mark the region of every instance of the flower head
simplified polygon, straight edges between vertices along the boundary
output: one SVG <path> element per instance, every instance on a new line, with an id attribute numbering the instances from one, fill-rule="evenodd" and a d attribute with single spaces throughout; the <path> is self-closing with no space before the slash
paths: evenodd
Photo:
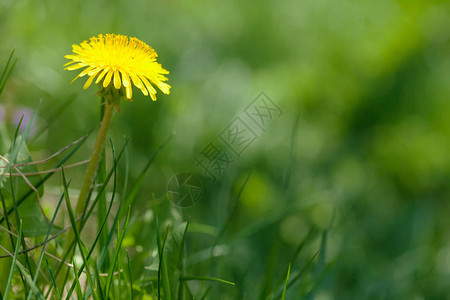
<path id="1" fill-rule="evenodd" d="M 123 96 L 132 101 L 132 84 L 140 89 L 145 96 L 150 95 L 151 99 L 156 101 L 156 91 L 153 85 L 156 85 L 164 94 L 169 94 L 171 86 L 163 81 L 169 80 L 163 75 L 170 73 L 162 67 L 156 60 L 157 54 L 154 49 L 138 39 L 116 34 L 109 34 L 103 35 L 101 34 L 97 37 L 93 37 L 88 41 L 84 41 L 79 45 L 73 45 L 73 54 L 64 56 L 71 61 L 65 65 L 65 70 L 76 70 L 81 68 L 85 68 L 72 82 L 78 78 L 86 75 L 90 76 L 82 88 L 87 89 L 96 77 L 95 83 L 100 85 L 102 95 L 113 94 Z"/>

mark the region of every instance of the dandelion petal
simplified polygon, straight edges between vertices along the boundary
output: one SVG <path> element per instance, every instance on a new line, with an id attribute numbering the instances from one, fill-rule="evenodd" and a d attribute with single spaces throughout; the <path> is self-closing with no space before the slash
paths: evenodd
<path id="1" fill-rule="evenodd" d="M 91 84 L 93 80 L 95 77 L 95 75 L 91 75 L 93 76 L 90 76 L 84 85 L 83 88 L 84 89 L 86 90 Z"/>
<path id="2" fill-rule="evenodd" d="M 103 87 L 107 87 L 110 84 L 112 76 L 114 72 L 113 70 L 109 70 L 105 77 L 104 81 L 103 82 Z"/>
<path id="3" fill-rule="evenodd" d="M 120 89 L 121 85 L 121 81 L 119 73 L 116 69 L 114 72 L 114 86 L 116 89 Z"/>

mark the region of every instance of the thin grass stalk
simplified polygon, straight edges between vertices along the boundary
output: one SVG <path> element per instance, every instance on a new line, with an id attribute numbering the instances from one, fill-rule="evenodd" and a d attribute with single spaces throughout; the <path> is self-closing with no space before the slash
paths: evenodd
<path id="1" fill-rule="evenodd" d="M 8 299 L 8 296 L 11 289 L 12 284 L 12 280 L 16 264 L 18 254 L 20 246 L 20 243 L 22 239 L 22 222 L 19 221 L 19 236 L 16 242 L 15 251 L 12 264 L 7 283 L 6 288 L 4 295 L 4 299 Z"/>

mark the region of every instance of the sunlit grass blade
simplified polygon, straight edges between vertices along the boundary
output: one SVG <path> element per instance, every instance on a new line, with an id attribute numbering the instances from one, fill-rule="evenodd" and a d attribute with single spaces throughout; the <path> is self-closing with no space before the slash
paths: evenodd
<path id="1" fill-rule="evenodd" d="M 311 239 L 314 235 L 316 231 L 314 227 L 312 227 L 306 236 L 306 237 L 303 238 L 298 245 L 295 250 L 294 253 L 289 262 L 289 266 L 295 265 L 296 262 L 301 252 Z M 284 278 L 282 278 L 277 282 L 276 287 L 278 287 L 282 285 L 284 281 Z"/>
<path id="2" fill-rule="evenodd" d="M 8 60 L 0 78 L 0 97 L 5 87 L 17 62 L 17 57 L 14 61 L 11 66 L 11 62 L 14 55 L 15 49 L 13 49 Z"/>
<path id="3" fill-rule="evenodd" d="M 108 298 L 110 289 L 111 289 L 112 279 L 114 275 L 114 271 L 120 252 L 123 240 L 127 231 L 128 223 L 130 215 L 131 210 L 129 207 L 127 217 L 121 231 L 120 232 L 120 228 L 118 228 L 118 235 L 116 247 L 110 268 L 107 282 L 105 294 Z"/>
<path id="4" fill-rule="evenodd" d="M 289 264 L 287 273 L 285 282 L 281 298 L 283 300 L 285 300 L 286 292 L 290 274 L 291 264 Z"/>
<path id="5" fill-rule="evenodd" d="M 3 83 L 5 76 L 9 68 L 9 65 L 14 54 L 15 50 L 16 49 L 13 49 L 5 66 L 1 76 L 0 77 L 0 84 Z"/>
<path id="6" fill-rule="evenodd" d="M 197 276 L 187 275 L 189 276 L 184 276 L 180 278 L 180 280 L 185 281 L 209 281 L 222 283 L 231 285 L 235 286 L 235 283 L 222 279 L 213 277 L 203 276 Z"/>
<path id="7" fill-rule="evenodd" d="M 14 273 L 15 268 L 19 250 L 21 241 L 22 239 L 22 222 L 19 221 L 19 234 L 18 238 L 16 242 L 15 250 L 13 260 L 10 271 L 7 283 L 5 292 L 4 293 L 4 299 L 8 299 L 8 296 L 12 286 L 12 280 Z"/>
<path id="8" fill-rule="evenodd" d="M 287 285 L 286 290 L 288 289 L 299 280 L 301 279 L 301 278 L 309 268 L 312 264 L 312 263 L 315 259 L 319 253 L 319 251 L 317 251 L 308 261 L 301 270 L 296 273 L 295 275 L 290 281 Z M 275 294 L 275 298 L 274 296 L 273 299 L 278 299 L 281 297 L 284 287 L 285 286 L 281 286 Z"/>

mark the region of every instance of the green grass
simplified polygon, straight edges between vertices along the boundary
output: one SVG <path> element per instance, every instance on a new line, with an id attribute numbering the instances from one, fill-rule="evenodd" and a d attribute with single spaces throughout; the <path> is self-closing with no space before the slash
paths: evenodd
<path id="1" fill-rule="evenodd" d="M 202 265 L 210 264 L 209 271 L 200 272 L 195 266 L 189 265 L 190 254 L 187 246 L 190 242 L 190 220 L 183 223 L 167 214 L 171 209 L 167 201 L 154 200 L 152 210 L 154 217 L 148 226 L 153 227 L 147 238 L 156 242 L 146 251 L 149 255 L 156 249 L 157 255 L 148 261 L 158 267 L 150 272 L 136 273 L 136 258 L 130 252 L 135 253 L 136 249 L 131 246 L 122 247 L 127 235 L 133 234 L 133 227 L 140 226 L 137 218 L 131 215 L 131 206 L 143 181 L 143 176 L 148 170 L 151 164 L 167 142 L 160 146 L 144 168 L 129 193 L 122 195 L 124 200 L 116 204 L 118 175 L 118 168 L 127 149 L 126 141 L 117 156 L 111 141 L 111 156 L 113 160 L 113 165 L 108 172 L 104 161 L 102 165 L 104 170 L 96 190 L 95 196 L 82 216 L 78 226 L 74 215 L 69 188 L 73 183 L 67 180 L 65 167 L 58 172 L 53 172 L 34 183 L 36 188 L 42 186 L 54 173 L 60 173 L 62 192 L 54 210 L 45 235 L 25 238 L 31 244 L 43 239 L 40 246 L 42 250 L 26 250 L 30 247 L 23 238 L 19 206 L 31 200 L 32 191 L 19 191 L 23 195 L 17 202 L 14 196 L 18 191 L 11 185 L 13 205 L 9 209 L 2 191 L 3 211 L 7 212 L 2 221 L 12 233 L 19 227 L 18 237 L 10 233 L 11 242 L 15 242 L 14 252 L 6 288 L 1 292 L 5 298 L 14 293 L 15 298 L 26 297 L 30 299 L 69 299 L 74 296 L 78 299 L 109 299 L 143 299 L 148 296 L 157 299 L 208 299 L 217 287 L 236 290 L 242 287 L 240 282 L 231 281 L 226 277 L 211 276 L 221 263 L 214 258 L 214 248 L 227 239 L 227 235 L 235 215 L 239 209 L 238 200 L 250 177 L 249 174 L 234 198 L 232 208 L 221 229 L 212 234 L 210 257 L 203 258 Z M 71 226 L 67 230 L 74 230 L 76 251 L 60 252 L 66 231 L 61 226 L 55 226 L 55 222 L 63 214 L 68 218 Z M 102 210 L 96 232 L 91 226 L 89 235 L 83 235 L 87 225 L 96 213 L 96 208 L 102 201 L 105 206 Z M 281 297 L 285 299 L 286 293 L 308 268 L 314 260 L 310 259 L 301 272 L 296 273 L 288 284 L 289 274 L 286 279 Z M 312 230 L 295 252 L 288 269 L 288 274 L 308 240 L 313 235 Z M 62 166 L 83 144 L 84 139 L 69 152 L 56 163 L 57 167 Z M 15 143 L 11 148 L 9 157 L 16 157 L 25 143 Z M 263 299 L 268 298 L 277 299 L 277 286 L 273 285 L 275 289 L 266 291 L 267 295 L 260 294 Z M 173 225 L 161 227 L 161 219 Z M 0 263 L 9 264 L 8 258 L 3 258 Z M 65 210 L 60 209 L 63 199 L 65 203 Z M 58 288 L 57 282 L 63 282 L 63 288 Z M 70 268 L 68 273 L 60 272 L 66 268 Z M 10 213 L 15 216 L 14 221 L 10 217 Z M 59 278 L 62 274 L 66 274 L 66 278 Z M 17 130 L 15 140 L 19 140 Z M 197 224 L 197 228 L 201 228 L 202 224 Z M 60 231 L 55 234 L 55 227 Z M 55 261 L 54 257 L 61 258 Z"/>
<path id="2" fill-rule="evenodd" d="M 43 238 L 42 249 L 27 251 L 28 246 L 22 236 L 22 231 L 18 230 L 11 269 L 6 286 L 2 293 L 5 297 L 22 297 L 44 299 L 69 299 L 74 296 L 78 299 L 111 299 L 142 299 L 149 296 L 158 299 L 208 299 L 214 291 L 213 287 L 230 285 L 227 289 L 242 289 L 241 283 L 230 280 L 226 277 L 211 276 L 221 263 L 214 258 L 214 248 L 227 239 L 226 234 L 238 208 L 237 200 L 250 176 L 248 176 L 234 200 L 235 204 L 222 228 L 215 233 L 209 257 L 203 259 L 202 265 L 210 264 L 210 272 L 189 265 L 190 254 L 187 246 L 190 242 L 189 219 L 180 229 L 178 220 L 167 216 L 167 201 L 155 201 L 153 210 L 154 218 L 149 226 L 154 228 L 147 238 L 154 240 L 153 247 L 145 251 L 150 255 L 155 248 L 158 255 L 148 262 L 158 267 L 150 272 L 136 273 L 135 258 L 129 253 L 137 251 L 132 246 L 122 247 L 124 240 L 133 226 L 139 226 L 138 220 L 131 216 L 130 205 L 142 180 L 138 180 L 125 199 L 118 204 L 114 200 L 117 193 L 117 170 L 127 146 L 126 142 L 116 158 L 113 150 L 113 167 L 103 174 L 101 184 L 97 186 L 95 198 L 91 201 L 78 226 L 74 215 L 65 168 L 60 171 L 62 193 L 53 214 L 46 234 L 42 237 L 27 237 L 27 241 L 35 243 Z M 76 252 L 60 253 L 66 230 L 62 229 L 55 234 L 55 219 L 63 213 L 60 209 L 63 199 L 65 200 L 65 213 L 70 221 L 69 230 L 74 230 Z M 13 205 L 10 209 L 2 195 L 3 211 L 7 212 L 3 221 L 11 232 L 19 223 L 21 229 L 19 205 L 27 202 L 32 193 L 25 191 L 25 195 L 18 201 L 14 200 L 14 187 L 11 186 Z M 108 205 L 103 212 L 96 233 L 90 228 L 90 236 L 83 236 L 86 226 L 95 214 L 95 207 L 102 201 Z M 301 271 L 294 275 L 291 281 L 286 280 L 281 298 L 285 299 L 287 290 L 300 278 L 313 261 L 312 258 Z M 262 298 L 278 298 L 276 289 L 266 291 L 267 295 L 261 294 Z M 291 261 L 293 265 L 306 241 L 299 246 Z M 161 227 L 159 216 L 173 225 Z M 36 183 L 36 187 L 42 186 L 49 177 L 45 177 Z M 66 266 L 60 261 L 54 261 L 55 255 L 72 266 Z M 68 154 L 70 158 L 82 143 L 81 143 Z M 68 156 L 59 161 L 56 166 L 62 165 Z M 9 264 L 8 258 L 3 258 L 0 263 Z M 9 217 L 10 212 L 15 215 L 14 222 Z M 58 287 L 57 283 L 63 281 L 63 288 Z M 68 273 L 60 272 L 66 268 L 70 268 Z M 148 171 L 148 164 L 141 173 Z M 19 261 L 25 263 L 18 268 Z M 67 274 L 66 278 L 59 278 L 63 274 Z M 11 243 L 15 236 L 10 235 Z M 41 266 L 45 260 L 45 268 Z M 80 257 L 81 261 L 75 258 Z"/>
<path id="3" fill-rule="evenodd" d="M 20 135 L 17 127 L 9 153 L 5 156 L 10 158 L 9 163 L 5 163 L 1 177 L 2 181 L 10 184 L 10 190 L 4 190 L 4 184 L 0 192 L 2 197 L 3 213 L 0 222 L 7 225 L 14 254 L 7 250 L 6 245 L 1 248 L 8 253 L 0 262 L 3 265 L 10 265 L 10 271 L 2 294 L 5 299 L 22 297 L 43 299 L 45 298 L 70 299 L 74 293 L 79 300 L 91 297 L 95 299 L 122 298 L 142 298 L 146 295 L 152 295 L 160 299 L 172 299 L 171 295 L 178 295 L 176 299 L 187 299 L 187 294 L 192 295 L 188 285 L 188 281 L 209 281 L 228 284 L 234 284 L 223 279 L 204 276 L 185 276 L 184 263 L 189 222 L 186 223 L 181 240 L 177 242 L 170 227 L 166 228 L 164 238 L 161 242 L 158 217 L 156 217 L 154 236 L 157 242 L 158 256 L 158 268 L 155 289 L 148 290 L 145 285 L 138 286 L 137 282 L 146 282 L 146 277 L 133 281 L 132 266 L 133 261 L 128 252 L 121 247 L 126 235 L 130 219 L 130 207 L 143 181 L 144 176 L 157 155 L 168 142 L 170 138 L 157 149 L 144 168 L 128 194 L 123 194 L 125 200 L 116 205 L 115 215 L 111 215 L 117 190 L 117 168 L 127 147 L 126 140 L 117 157 L 111 141 L 113 168 L 107 173 L 106 166 L 106 159 L 104 154 L 95 198 L 91 202 L 80 220 L 75 219 L 64 164 L 83 144 L 85 137 L 66 155 L 56 163 L 54 169 L 62 167 L 60 172 L 51 172 L 32 183 L 27 181 L 28 186 L 13 184 L 13 180 L 4 175 L 22 169 L 26 167 L 16 167 L 16 160 L 24 155 L 25 140 L 31 123 L 30 121 L 25 131 Z M 40 199 L 33 197 L 33 189 L 39 189 L 42 194 L 42 186 L 56 173 L 61 173 L 62 193 L 54 211 L 39 252 L 30 250 L 23 236 L 21 216 L 25 211 L 18 209 L 28 202 Z M 75 260 L 70 249 L 65 253 L 59 253 L 66 229 L 54 234 L 55 220 L 60 214 L 60 208 L 64 198 L 67 213 L 71 226 L 67 228 L 74 231 L 75 239 L 76 255 L 81 256 L 81 264 Z M 83 242 L 82 232 L 97 206 L 99 206 L 97 234 Z M 177 260 L 176 264 L 167 261 L 165 245 L 169 237 L 169 231 L 171 240 L 179 245 L 175 256 Z M 12 53 L 3 72 L 0 92 L 4 89 L 15 63 L 11 66 Z M 62 278 L 63 290 L 58 289 L 57 282 L 62 282 L 58 277 L 65 273 L 67 278 Z M 36 242 L 41 239 L 38 233 L 35 238 L 27 237 L 27 241 Z M 63 262 L 70 265 L 70 272 L 60 272 L 65 266 Z M 111 193 L 107 196 L 108 184 L 113 180 Z M 3 193 L 10 193 L 11 202 Z M 59 261 L 48 261 L 59 256 Z M 40 268 L 45 259 L 46 268 Z M 18 228 L 18 236 L 12 233 Z M 15 216 L 14 221 L 10 218 L 11 213 Z M 176 268 L 169 271 L 169 265 Z M 8 257 L 12 257 L 12 263 L 8 261 Z M 16 194 L 21 196 L 16 201 Z M 77 220 L 82 225 L 77 226 Z M 107 225 L 112 220 L 112 226 Z M 209 287 L 203 297 L 209 292 Z M 155 213 L 159 208 L 155 206 Z M 106 275 L 101 272 L 107 270 Z"/>
<path id="4" fill-rule="evenodd" d="M 0 1 L 0 200 L 0 298 L 19 299 L 245 299 L 249 300 L 296 299 L 447 299 L 450 288 L 450 228 L 448 220 L 450 131 L 448 13 L 448 1 L 353 1 L 309 0 L 189 2 L 179 0 L 154 2 L 135 0 L 132 5 L 124 1 L 63 1 Z M 137 37 L 156 49 L 159 61 L 169 72 L 170 95 L 158 94 L 158 101 L 152 102 L 135 88 L 132 102 L 123 102 L 120 112 L 114 112 L 99 171 L 83 215 L 77 219 L 69 210 L 75 207 L 85 169 L 92 147 L 102 109 L 95 85 L 83 91 L 84 78 L 69 84 L 75 75 L 62 69 L 73 44 L 108 31 Z M 171 178 L 180 173 L 195 173 L 201 182 L 203 195 L 196 205 L 184 209 L 173 204 L 166 192 Z M 233 162 L 215 183 L 196 165 L 196 156 L 210 141 L 227 153 Z M 234 155 L 222 139 L 225 128 L 239 116 L 258 137 L 241 155 Z M 261 91 L 271 98 L 284 112 L 262 130 L 244 110 Z M 18 126 L 23 108 L 33 111 L 34 125 L 24 116 Z M 75 237 L 70 251 L 63 250 L 69 235 Z"/>

